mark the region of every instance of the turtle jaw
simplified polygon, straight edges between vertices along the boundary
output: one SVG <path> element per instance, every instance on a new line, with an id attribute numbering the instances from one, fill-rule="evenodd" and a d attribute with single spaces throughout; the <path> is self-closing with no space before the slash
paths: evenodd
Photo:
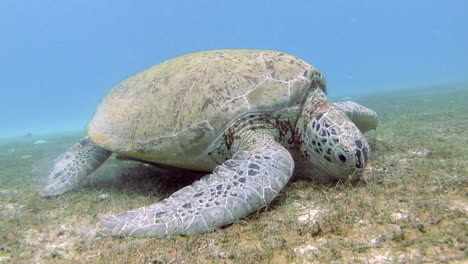
<path id="1" fill-rule="evenodd" d="M 367 163 L 369 152 L 369 148 L 368 143 L 364 136 L 352 121 L 342 112 L 330 107 L 309 116 L 308 121 L 303 123 L 303 127 L 300 134 L 300 147 L 302 155 L 311 163 L 313 169 L 311 170 L 312 176 L 322 179 L 326 178 L 343 181 L 354 180 L 359 179 Z"/>

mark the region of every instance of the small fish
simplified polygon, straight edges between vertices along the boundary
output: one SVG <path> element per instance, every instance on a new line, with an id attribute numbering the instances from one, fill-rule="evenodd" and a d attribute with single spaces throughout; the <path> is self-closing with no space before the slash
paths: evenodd
<path id="1" fill-rule="evenodd" d="M 49 143 L 47 141 L 43 140 L 39 140 L 37 141 L 36 141 L 32 144 L 42 144 Z"/>

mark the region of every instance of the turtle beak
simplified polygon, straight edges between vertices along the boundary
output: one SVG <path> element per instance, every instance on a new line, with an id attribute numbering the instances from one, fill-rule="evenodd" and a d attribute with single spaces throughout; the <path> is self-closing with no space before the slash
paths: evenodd
<path id="1" fill-rule="evenodd" d="M 368 158 L 368 148 L 366 147 L 361 148 L 363 149 L 356 149 L 355 153 L 356 161 L 356 167 L 360 169 L 362 169 L 366 166 Z"/>

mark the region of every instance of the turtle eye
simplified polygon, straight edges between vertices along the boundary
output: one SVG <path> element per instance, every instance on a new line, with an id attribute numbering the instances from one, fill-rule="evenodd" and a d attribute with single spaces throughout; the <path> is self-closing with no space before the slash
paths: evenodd
<path id="1" fill-rule="evenodd" d="M 338 150 L 337 148 L 335 155 L 336 159 L 339 163 L 344 164 L 346 163 L 348 159 L 347 160 L 347 155 L 345 151 L 340 148 Z"/>

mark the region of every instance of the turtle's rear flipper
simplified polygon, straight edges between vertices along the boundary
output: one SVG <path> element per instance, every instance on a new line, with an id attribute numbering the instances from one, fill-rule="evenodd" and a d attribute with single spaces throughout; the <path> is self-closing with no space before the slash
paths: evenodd
<path id="1" fill-rule="evenodd" d="M 71 147 L 64 153 L 59 156 L 55 161 L 53 171 L 49 174 L 47 186 L 38 193 L 42 196 L 52 196 L 59 195 L 69 190 L 74 187 L 83 179 L 97 168 L 110 156 L 112 152 L 100 147 L 91 141 L 88 137 L 85 137 Z"/>

